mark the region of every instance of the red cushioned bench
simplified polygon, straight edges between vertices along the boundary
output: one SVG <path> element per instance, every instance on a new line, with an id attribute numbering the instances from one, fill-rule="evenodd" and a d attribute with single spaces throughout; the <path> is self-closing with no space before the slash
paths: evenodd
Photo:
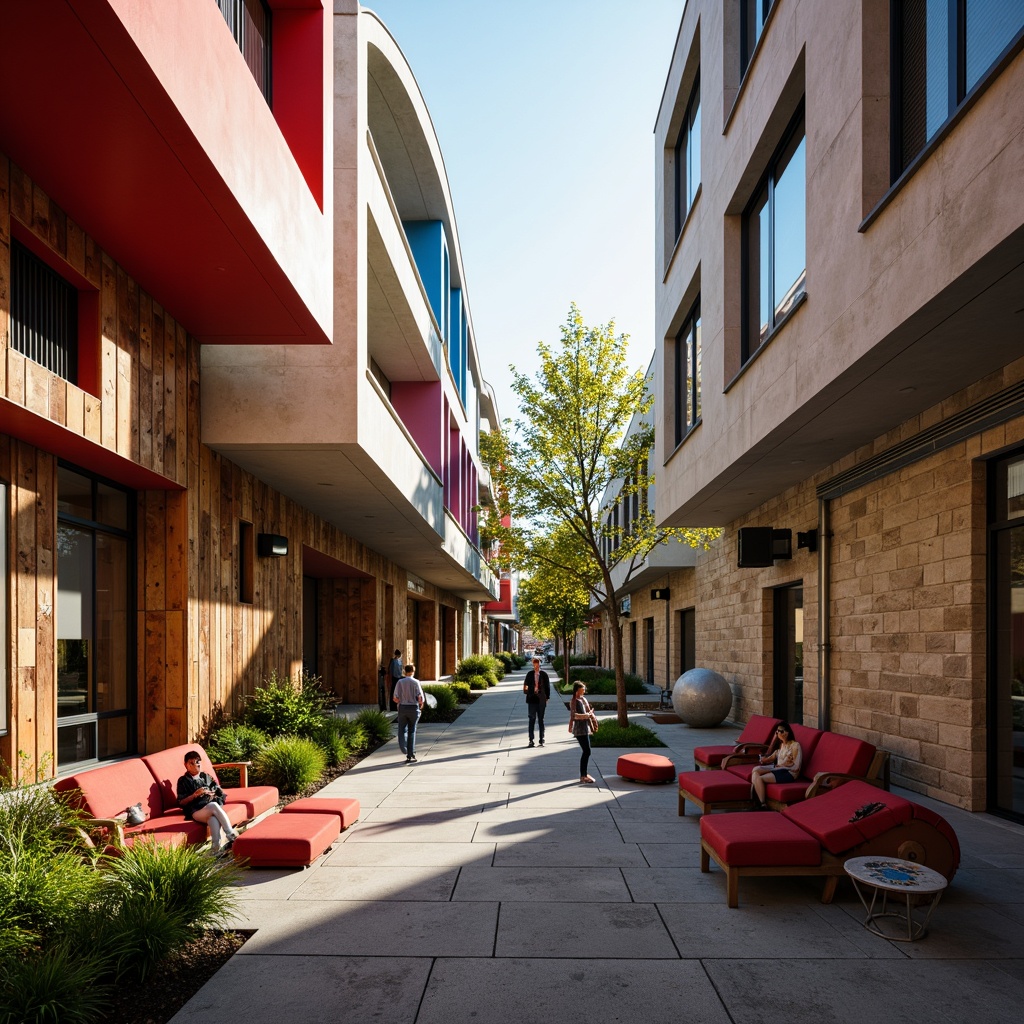
<path id="1" fill-rule="evenodd" d="M 888 753 L 863 740 L 794 723 L 792 732 L 802 748 L 801 776 L 789 783 L 769 782 L 766 787 L 767 804 L 770 809 L 777 810 L 815 796 L 848 780 L 859 779 L 881 787 L 888 786 Z M 685 802 L 692 802 L 700 811 L 752 809 L 750 778 L 760 755 L 751 753 L 726 755 L 719 769 L 679 773 L 678 814 L 685 815 Z"/>
<path id="2" fill-rule="evenodd" d="M 701 871 L 708 872 L 712 858 L 727 874 L 727 906 L 737 907 L 739 878 L 745 876 L 824 876 L 826 880 L 821 902 L 829 904 L 846 860 L 857 856 L 898 857 L 924 864 L 952 880 L 961 859 L 956 833 L 942 817 L 929 809 L 862 781 L 852 781 L 816 797 L 778 811 L 705 815 L 701 820 Z M 851 822 L 859 810 L 871 804 L 883 804 L 881 809 Z"/>
<path id="3" fill-rule="evenodd" d="M 279 799 L 276 787 L 247 787 L 246 764 L 240 763 L 212 765 L 201 744 L 177 745 L 157 753 L 104 765 L 61 778 L 54 785 L 54 791 L 69 794 L 73 806 L 85 811 L 90 819 L 84 826 L 105 829 L 109 839 L 109 853 L 130 845 L 141 836 L 164 845 L 199 844 L 207 839 L 207 824 L 186 819 L 177 802 L 177 780 L 184 772 L 184 753 L 195 749 L 202 759 L 201 769 L 218 781 L 216 768 L 240 768 L 242 787 L 225 788 L 225 810 L 233 825 L 241 824 L 273 808 Z M 140 825 L 129 825 L 124 821 L 126 808 L 141 803 L 146 820 Z"/>
<path id="4" fill-rule="evenodd" d="M 725 757 L 735 754 L 764 753 L 771 742 L 780 719 L 759 715 L 752 715 L 748 721 L 734 744 L 701 746 L 693 750 L 695 770 L 718 768 Z"/>
<path id="5" fill-rule="evenodd" d="M 676 778 L 675 766 L 670 759 L 662 755 L 643 752 L 622 755 L 617 759 L 616 774 L 628 780 L 651 784 L 671 782 Z"/>
<path id="6" fill-rule="evenodd" d="M 339 836 L 341 829 L 341 820 L 337 813 L 284 813 L 271 815 L 249 828 L 234 841 L 232 854 L 236 861 L 247 861 L 249 867 L 308 867 L 324 853 Z"/>

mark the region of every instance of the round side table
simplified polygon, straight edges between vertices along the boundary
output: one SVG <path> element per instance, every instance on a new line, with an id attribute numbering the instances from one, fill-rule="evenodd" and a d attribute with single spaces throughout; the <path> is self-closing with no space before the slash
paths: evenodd
<path id="1" fill-rule="evenodd" d="M 915 862 L 896 858 L 863 856 L 847 860 L 844 866 L 865 909 L 864 927 L 874 934 L 892 941 L 914 941 L 923 937 L 926 933 L 933 913 L 947 884 L 946 878 L 934 870 Z M 931 896 L 923 919 L 914 915 L 914 897 Z M 901 894 L 905 899 L 905 910 L 889 910 L 886 905 L 890 895 Z M 890 926 L 883 928 L 878 922 L 883 919 L 896 919 L 901 922 L 899 927 Z M 871 889 L 870 903 L 866 898 L 866 889 Z M 881 907 L 875 909 L 881 894 Z M 907 934 L 902 934 L 904 925 Z"/>

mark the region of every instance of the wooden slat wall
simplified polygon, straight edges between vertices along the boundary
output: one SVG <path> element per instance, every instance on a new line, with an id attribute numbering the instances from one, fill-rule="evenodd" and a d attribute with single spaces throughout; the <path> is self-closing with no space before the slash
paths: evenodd
<path id="1" fill-rule="evenodd" d="M 325 683 L 347 702 L 376 703 L 377 668 L 396 645 L 411 654 L 405 572 L 202 445 L 200 438 L 200 346 L 175 320 L 11 162 L 0 153 L 0 395 L 168 479 L 169 489 L 137 494 L 136 607 L 137 730 L 139 751 L 146 752 L 198 738 L 220 709 L 236 714 L 243 698 L 272 673 L 294 678 L 302 662 L 302 551 L 305 544 L 356 570 L 360 575 L 321 582 L 320 662 Z M 53 756 L 55 737 L 56 456 L 0 433 L 0 478 L 9 483 L 9 644 L 11 728 L 0 740 L 0 756 L 11 765 L 24 750 L 29 772 Z M 97 290 L 98 330 L 93 353 L 84 345 L 83 360 L 97 360 L 95 395 L 61 379 L 7 347 L 11 218 L 16 219 Z M 290 539 L 287 558 L 255 558 L 252 603 L 239 601 L 239 519 L 253 523 L 255 533 L 278 533 Z M 421 678 L 433 678 L 438 658 L 438 603 L 456 606 L 454 597 L 427 587 L 417 627 Z"/>
<path id="2" fill-rule="evenodd" d="M 8 683 L 10 707 L 8 735 L 0 738 L 0 760 L 17 770 L 22 751 L 30 776 L 38 765 L 52 771 L 56 718 L 54 599 L 56 591 L 55 521 L 54 500 L 57 461 L 48 454 L 16 440 L 0 435 L 0 475 L 8 484 L 8 566 L 12 577 L 8 592 L 8 624 L 3 632 L 9 639 L 6 655 L 10 668 Z"/>

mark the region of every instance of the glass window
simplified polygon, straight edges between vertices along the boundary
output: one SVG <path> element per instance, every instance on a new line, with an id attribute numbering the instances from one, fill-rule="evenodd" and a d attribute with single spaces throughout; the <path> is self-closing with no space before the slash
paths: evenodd
<path id="1" fill-rule="evenodd" d="M 701 325 L 700 306 L 698 300 L 677 337 L 675 353 L 675 444 L 680 444 L 688 432 L 701 420 Z"/>
<path id="2" fill-rule="evenodd" d="M 775 0 L 740 0 L 741 19 L 740 30 L 741 75 L 745 72 L 757 43 L 761 36 L 769 13 Z"/>
<path id="3" fill-rule="evenodd" d="M 701 148 L 700 83 L 699 73 L 691 94 L 675 149 L 675 234 L 678 239 L 687 215 L 693 204 L 701 181 Z"/>
<path id="4" fill-rule="evenodd" d="M 0 481 L 0 641 L 3 651 L 8 650 L 8 622 L 6 602 L 7 580 L 6 560 L 7 556 L 7 487 Z M 8 692 L 6 670 L 7 660 L 6 656 L 0 656 L 0 734 L 5 734 L 8 728 L 7 711 Z"/>
<path id="5" fill-rule="evenodd" d="M 265 0 L 217 0 L 218 7 L 255 81 L 269 104 L 271 100 L 271 9 Z"/>
<path id="6" fill-rule="evenodd" d="M 806 250 L 806 177 L 804 123 L 802 112 L 769 166 L 767 176 L 744 217 L 745 290 L 744 363 L 756 352 L 771 332 L 791 312 L 805 292 Z"/>
<path id="7" fill-rule="evenodd" d="M 893 178 L 898 177 L 953 114 L 966 97 L 1024 30 L 1024 0 L 894 0 L 893 13 L 894 52 L 897 62 L 894 93 Z"/>

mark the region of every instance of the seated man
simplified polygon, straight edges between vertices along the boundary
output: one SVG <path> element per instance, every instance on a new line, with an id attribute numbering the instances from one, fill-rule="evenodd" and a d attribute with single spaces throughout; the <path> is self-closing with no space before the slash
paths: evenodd
<path id="1" fill-rule="evenodd" d="M 184 757 L 186 772 L 177 782 L 178 805 L 183 809 L 186 818 L 209 824 L 212 852 L 216 855 L 230 850 L 238 834 L 233 827 L 223 806 L 224 793 L 211 776 L 200 771 L 201 757 L 196 750 L 188 750 Z M 222 831 L 229 837 L 227 843 L 222 847 L 221 843 Z"/>

